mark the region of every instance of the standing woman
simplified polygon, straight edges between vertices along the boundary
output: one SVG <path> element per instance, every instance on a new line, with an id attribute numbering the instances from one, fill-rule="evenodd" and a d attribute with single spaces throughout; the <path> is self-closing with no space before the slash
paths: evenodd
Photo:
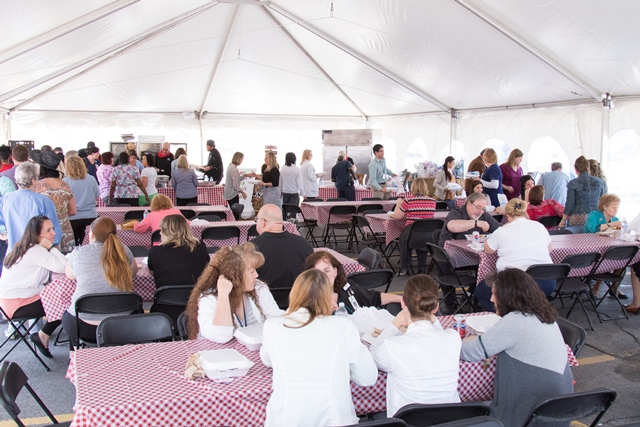
<path id="1" fill-rule="evenodd" d="M 248 198 L 246 194 L 242 189 L 240 183 L 242 181 L 242 177 L 238 169 L 238 167 L 242 162 L 244 158 L 244 154 L 240 152 L 235 152 L 229 165 L 226 172 L 226 179 L 224 187 L 224 197 L 230 207 L 235 203 L 239 203 L 239 194 L 244 199 Z"/>
<path id="2" fill-rule="evenodd" d="M 60 179 L 60 173 L 57 169 L 60 163 L 60 158 L 52 151 L 43 151 L 37 161 L 40 164 L 39 181 L 33 185 L 32 190 L 46 196 L 52 200 L 56 208 L 56 212 L 62 232 L 60 243 L 60 251 L 64 254 L 71 252 L 75 246 L 75 242 L 74 233 L 70 221 L 70 216 L 76 215 L 76 202 L 70 187 L 68 184 Z"/>
<path id="3" fill-rule="evenodd" d="M 271 152 L 267 152 L 265 156 L 265 168 L 262 175 L 262 179 L 258 184 L 263 186 L 264 204 L 274 204 L 281 208 L 282 204 L 282 200 L 279 186 L 280 178 L 280 172 L 275 153 Z"/>
<path id="4" fill-rule="evenodd" d="M 301 273 L 294 283 L 290 295 L 290 305 L 285 315 L 267 319 L 263 331 L 263 344 L 260 351 L 262 363 L 273 368 L 273 392 L 267 405 L 265 426 L 329 426 L 350 425 L 358 422 L 350 391 L 350 380 L 361 386 L 373 386 L 377 380 L 378 372 L 371 354 L 362 343 L 357 329 L 351 320 L 343 316 L 332 316 L 331 285 L 327 275 L 315 268 Z"/>
<path id="5" fill-rule="evenodd" d="M 299 194 L 303 189 L 302 177 L 300 169 L 295 165 L 296 161 L 296 155 L 292 152 L 290 152 L 285 155 L 285 165 L 281 170 L 279 183 L 282 193 L 282 203 L 287 204 L 293 204 L 297 206 L 299 205 Z"/>
<path id="6" fill-rule="evenodd" d="M 480 181 L 482 182 L 484 189 L 484 193 L 488 195 L 491 201 L 491 205 L 498 208 L 500 205 L 497 195 L 499 194 L 503 194 L 503 186 L 502 184 L 503 176 L 500 168 L 497 164 L 497 154 L 493 149 L 489 148 L 484 151 L 483 157 L 482 156 L 487 168 L 482 175 Z"/>
<path id="7" fill-rule="evenodd" d="M 308 198 L 315 198 L 319 196 L 318 182 L 315 170 L 311 162 L 313 155 L 311 150 L 307 149 L 303 151 L 300 169 L 302 180 L 302 187 L 301 194 L 305 200 Z"/>
<path id="8" fill-rule="evenodd" d="M 98 184 L 92 175 L 88 174 L 84 161 L 79 156 L 67 156 L 66 167 L 67 176 L 62 180 L 70 186 L 76 202 L 76 214 L 70 217 L 70 222 L 73 232 L 76 246 L 81 245 L 84 239 L 86 227 L 90 225 L 97 217 L 96 201 L 100 196 L 100 192 Z"/>
<path id="9" fill-rule="evenodd" d="M 186 155 L 182 155 L 178 160 L 177 167 L 174 173 L 171 174 L 171 185 L 175 191 L 176 202 L 177 206 L 185 206 L 191 203 L 197 203 L 198 195 L 198 180 L 196 174 L 189 166 L 188 160 Z"/>
<path id="10" fill-rule="evenodd" d="M 499 166 L 502 173 L 502 188 L 507 197 L 508 200 L 520 197 L 520 179 L 523 175 L 523 171 L 520 165 L 523 158 L 523 152 L 517 148 L 512 150 L 506 162 Z"/>
<path id="11" fill-rule="evenodd" d="M 171 163 L 171 172 L 175 171 L 175 170 L 177 166 L 177 161 L 181 155 L 187 155 L 186 150 L 183 148 L 181 147 L 177 149 L 174 156 L 174 160 Z"/>
<path id="12" fill-rule="evenodd" d="M 110 152 L 106 152 L 102 154 L 102 163 L 97 169 L 97 179 L 99 184 L 100 194 L 100 198 L 104 203 L 108 203 L 111 184 L 111 175 L 114 169 L 113 164 L 112 166 L 114 155 Z"/>
<path id="13" fill-rule="evenodd" d="M 146 190 L 146 194 L 148 195 L 148 199 L 151 200 L 156 196 L 158 192 L 156 186 L 157 176 L 157 172 L 155 168 L 155 159 L 153 155 L 149 153 L 144 153 L 142 156 L 142 163 L 144 167 L 141 173 L 141 178 L 142 183 Z M 139 191 L 139 201 L 140 207 L 148 203 L 144 195 Z"/>
<path id="14" fill-rule="evenodd" d="M 64 273 L 67 260 L 53 245 L 55 231 L 52 222 L 45 216 L 35 216 L 29 220 L 23 235 L 4 260 L 4 267 L 0 281 L 0 306 L 10 318 L 27 318 L 44 317 L 45 314 L 40 297 L 40 293 L 49 281 L 51 272 L 58 273 Z M 51 358 L 52 356 L 48 349 L 49 338 L 56 328 L 60 325 L 60 321 L 47 322 L 39 332 L 31 334 L 30 339 L 45 357 Z"/>
<path id="15" fill-rule="evenodd" d="M 566 226 L 585 225 L 587 215 L 591 212 L 597 210 L 600 197 L 604 195 L 604 182 L 600 179 L 589 174 L 590 163 L 584 156 L 580 156 L 575 161 L 574 166 L 577 177 L 569 182 L 567 186 L 567 197 L 563 217 L 560 224 L 560 228 Z"/>
<path id="16" fill-rule="evenodd" d="M 449 209 L 455 209 L 455 196 L 453 192 L 447 189 L 447 185 L 450 183 L 455 183 L 455 177 L 451 171 L 455 166 L 455 158 L 449 155 L 445 160 L 442 169 L 437 172 L 434 182 L 435 192 L 435 200 L 446 201 L 446 202 Z"/>
<path id="17" fill-rule="evenodd" d="M 111 184 L 109 196 L 109 203 L 114 203 L 128 204 L 135 207 L 139 206 L 139 200 L 137 188 L 141 190 L 145 196 L 147 202 L 151 202 L 146 192 L 145 186 L 143 185 L 137 168 L 129 163 L 130 155 L 126 152 L 120 152 L 118 159 L 118 164 L 111 173 Z"/>
<path id="18" fill-rule="evenodd" d="M 492 290 L 491 301 L 495 304 L 498 315 L 502 317 L 490 330 L 480 336 L 465 340 L 462 344 L 460 359 L 467 361 L 482 361 L 497 354 L 497 362 L 494 386 L 494 397 L 490 405 L 494 416 L 506 426 L 522 426 L 534 406 L 543 399 L 573 392 L 573 377 L 568 361 L 566 346 L 556 321 L 557 313 L 545 296 L 530 276 L 522 270 L 510 268 L 499 272 L 488 279 Z"/>
<path id="19" fill-rule="evenodd" d="M 590 175 L 598 178 L 602 180 L 604 188 L 604 194 L 608 193 L 608 187 L 605 174 L 604 173 L 599 162 L 597 160 L 593 159 L 589 159 L 590 169 Z"/>

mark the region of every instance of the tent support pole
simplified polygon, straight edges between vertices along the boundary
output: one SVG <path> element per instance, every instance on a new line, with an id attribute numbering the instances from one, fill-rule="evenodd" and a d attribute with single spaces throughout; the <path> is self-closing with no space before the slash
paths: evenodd
<path id="1" fill-rule="evenodd" d="M 579 77 L 567 67 L 561 64 L 546 53 L 541 49 L 537 47 L 520 35 L 515 31 L 479 7 L 469 0 L 454 0 L 459 4 L 473 14 L 491 26 L 551 68 L 573 83 L 577 85 L 588 93 L 595 101 L 600 102 L 602 99 L 603 92 L 596 89 L 583 79 Z"/>
<path id="2" fill-rule="evenodd" d="M 601 164 L 605 160 L 605 146 L 608 146 L 610 134 L 610 110 L 612 106 L 611 97 L 607 93 L 603 102 L 602 112 L 601 129 L 601 135 L 599 155 L 599 160 Z M 591 153 L 592 155 L 595 153 Z"/>
<path id="3" fill-rule="evenodd" d="M 457 138 L 457 127 L 458 115 L 457 111 L 456 111 L 452 109 L 451 111 L 450 122 L 450 133 L 449 152 L 452 156 L 453 154 L 453 150 L 454 142 Z"/>
<path id="4" fill-rule="evenodd" d="M 20 87 L 0 95 L 0 103 L 1 103 L 43 84 L 105 56 L 112 55 L 77 74 L 70 77 L 52 87 L 37 95 L 37 97 L 62 84 L 70 80 L 99 65 L 111 60 L 116 56 L 131 49 L 132 46 L 138 46 L 142 40 L 146 41 L 174 27 L 183 23 L 218 4 L 218 1 L 201 6 L 179 16 L 175 17 L 139 34 L 115 45 L 90 57 L 68 66 Z M 11 109 L 14 110 L 34 100 L 30 99 Z"/>
<path id="5" fill-rule="evenodd" d="M 31 38 L 8 49 L 0 54 L 0 65 L 22 55 L 48 43 L 86 26 L 92 23 L 139 2 L 141 0 L 117 0 L 108 5 L 93 11 L 69 22 L 57 28 Z"/>
<path id="6" fill-rule="evenodd" d="M 339 85 L 315 60 L 298 42 L 275 18 L 264 6 L 259 6 L 259 7 L 271 21 L 299 51 L 341 94 L 345 97 L 360 114 L 365 121 L 369 118 L 360 107 L 353 100 Z"/>
<path id="7" fill-rule="evenodd" d="M 273 3 L 268 3 L 265 7 L 281 15 L 320 38 L 383 75 L 415 94 L 436 106 L 443 111 L 447 113 L 452 109 L 443 103 L 426 93 L 422 90 L 393 73 L 374 61 L 350 48 L 312 25 L 308 22 L 302 19 L 283 8 L 278 6 Z"/>

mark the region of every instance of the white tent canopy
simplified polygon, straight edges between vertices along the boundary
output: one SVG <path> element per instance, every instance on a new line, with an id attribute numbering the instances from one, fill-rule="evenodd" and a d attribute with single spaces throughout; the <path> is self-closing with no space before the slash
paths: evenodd
<path id="1" fill-rule="evenodd" d="M 632 129 L 627 141 L 640 131 L 640 2 L 633 0 L 518 0 L 224 0 L 92 0 L 23 1 L 6 0 L 0 18 L 0 111 L 4 111 L 2 139 L 31 139 L 68 149 L 82 147 L 91 139 L 104 149 L 122 133 L 165 135 L 167 142 L 188 142 L 190 149 L 202 155 L 202 141 L 214 137 L 226 161 L 236 149 L 246 152 L 245 163 L 258 163 L 263 144 L 277 144 L 280 151 L 321 150 L 320 129 L 380 128 L 392 167 L 404 168 L 403 158 L 412 143 L 418 140 L 433 161 L 440 161 L 441 153 L 460 141 L 468 160 L 489 140 L 500 139 L 509 147 L 528 151 L 539 138 L 550 137 L 559 143 L 570 160 L 581 154 L 607 162 L 608 141 L 618 131 Z M 183 112 L 196 112 L 197 121 L 184 119 Z"/>

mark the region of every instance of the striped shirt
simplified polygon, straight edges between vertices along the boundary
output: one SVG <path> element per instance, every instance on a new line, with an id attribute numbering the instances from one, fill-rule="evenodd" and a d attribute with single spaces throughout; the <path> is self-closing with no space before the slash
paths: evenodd
<path id="1" fill-rule="evenodd" d="M 410 196 L 405 198 L 400 206 L 400 210 L 405 213 L 406 225 L 407 226 L 411 224 L 416 220 L 421 219 L 429 219 L 433 218 L 436 208 L 436 201 L 432 198 L 425 196 Z"/>

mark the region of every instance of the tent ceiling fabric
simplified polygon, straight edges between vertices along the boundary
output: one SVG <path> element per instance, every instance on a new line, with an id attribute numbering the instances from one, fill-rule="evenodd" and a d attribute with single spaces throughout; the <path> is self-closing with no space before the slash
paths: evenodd
<path id="1" fill-rule="evenodd" d="M 640 44 L 631 41 L 640 40 L 640 1 L 624 0 L 609 3 L 598 0 L 392 0 L 275 0 L 271 1 L 231 0 L 220 2 L 205 0 L 95 0 L 19 1 L 4 1 L 0 24 L 0 107 L 45 111 L 176 112 L 200 110 L 223 114 L 334 116 L 377 116 L 424 113 L 582 100 L 588 102 L 595 97 L 585 87 L 615 96 L 640 95 Z M 463 2 L 483 11 L 585 85 L 577 84 L 465 8 Z"/>

